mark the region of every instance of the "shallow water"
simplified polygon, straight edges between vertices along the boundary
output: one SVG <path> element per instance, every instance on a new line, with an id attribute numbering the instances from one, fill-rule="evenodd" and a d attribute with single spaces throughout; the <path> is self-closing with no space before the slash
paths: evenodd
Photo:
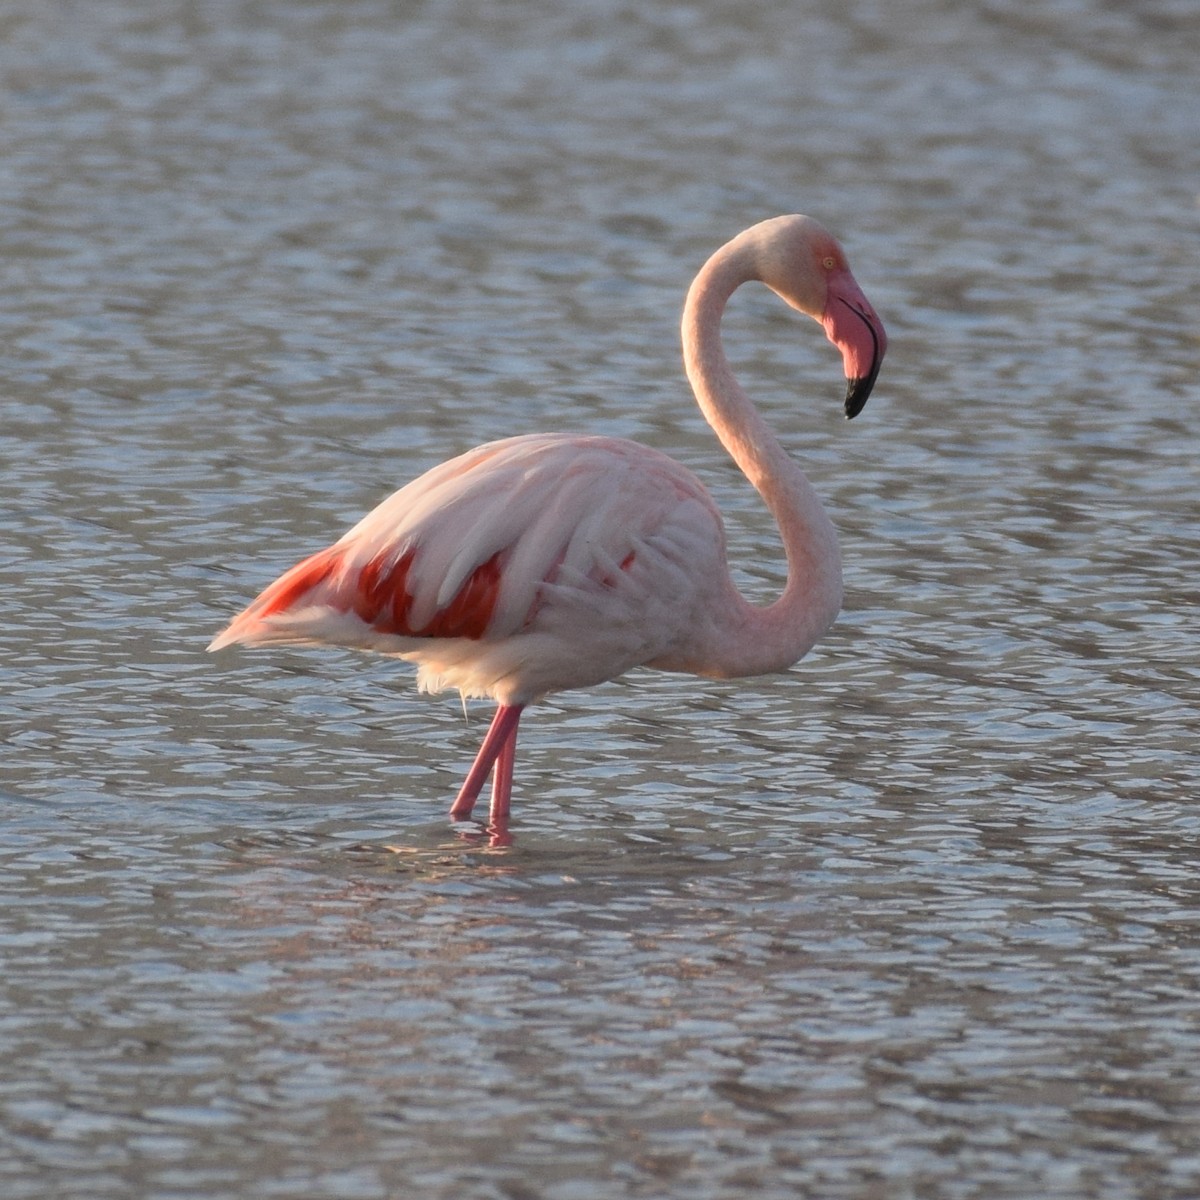
<path id="1" fill-rule="evenodd" d="M 1199 32 L 1190 2 L 864 3 L 372 3 L 97 4 L 15 7 L 0 18 L 0 279 L 5 617 L 3 624 L 0 1191 L 6 1197 L 419 1197 L 573 1200 L 578 1197 L 1193 1197 L 1200 1188 L 1200 970 L 1196 430 Z M 708 251 L 753 220 L 796 209 L 836 228 L 893 341 L 875 397 L 853 425 L 839 418 L 839 364 L 819 335 L 764 294 L 740 294 L 726 330 L 740 373 L 825 495 L 843 538 L 848 608 L 832 635 L 790 675 L 724 684 L 645 673 L 543 705 L 524 724 L 511 846 L 450 828 L 444 812 L 485 725 L 486 709 L 415 695 L 408 668 L 332 652 L 202 653 L 211 634 L 267 581 L 425 467 L 483 440 L 543 428 L 622 433 L 670 451 L 704 474 L 727 515 L 740 581 L 765 597 L 782 577 L 772 525 L 691 407 L 679 367 L 676 321 L 685 285 Z"/>

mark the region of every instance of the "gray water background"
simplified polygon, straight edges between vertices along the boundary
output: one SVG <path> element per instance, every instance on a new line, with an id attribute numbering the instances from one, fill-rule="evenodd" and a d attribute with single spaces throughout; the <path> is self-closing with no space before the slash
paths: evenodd
<path id="1" fill-rule="evenodd" d="M 0 9 L 0 415 L 3 607 L 0 667 L 0 1194 L 9 1199 L 431 1197 L 461 1200 L 1005 1197 L 1193 1198 L 1200 1193 L 1200 993 L 1197 292 L 1200 214 L 1200 26 L 1192 0 L 826 0 L 189 2 L 25 0 Z M 451 829 L 444 812 L 488 719 L 485 706 L 417 696 L 408 667 L 332 651 L 203 654 L 209 637 L 265 583 L 421 470 L 482 440 L 546 428 L 631 435 L 682 458 L 707 480 L 727 516 L 740 583 L 766 598 L 783 573 L 772 522 L 704 427 L 681 377 L 676 327 L 683 291 L 707 253 L 745 225 L 786 210 L 812 213 L 838 231 L 893 340 L 874 399 L 852 425 L 839 416 L 840 363 L 819 332 L 763 291 L 739 293 L 726 330 L 739 373 L 824 495 L 843 538 L 848 607 L 831 636 L 791 674 L 722 684 L 642 672 L 532 711 L 522 733 L 511 847 Z"/>

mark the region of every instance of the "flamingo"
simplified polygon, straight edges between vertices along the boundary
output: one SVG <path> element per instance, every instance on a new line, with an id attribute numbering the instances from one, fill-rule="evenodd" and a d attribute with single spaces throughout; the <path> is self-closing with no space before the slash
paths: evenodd
<path id="1" fill-rule="evenodd" d="M 387 498 L 334 544 L 302 560 L 264 590 L 208 647 L 321 644 L 362 649 L 415 662 L 421 691 L 457 688 L 464 697 L 487 697 L 498 704 L 489 729 L 449 812 L 453 820 L 467 819 L 491 774 L 491 828 L 505 828 L 509 819 L 518 723 L 525 707 L 551 692 L 599 684 L 640 665 L 712 678 L 744 677 L 785 670 L 804 656 L 834 622 L 842 601 L 841 561 L 835 529 L 804 473 L 778 442 L 731 372 L 720 338 L 721 315 L 734 291 L 746 281 L 761 281 L 790 306 L 820 322 L 844 358 L 846 417 L 858 415 L 873 388 L 887 344 L 882 323 L 852 275 L 841 246 L 821 224 L 807 216 L 789 215 L 762 221 L 739 234 L 708 258 L 688 291 L 681 326 L 685 369 L 702 413 L 732 458 L 762 497 L 778 524 L 789 570 L 783 594 L 771 604 L 757 607 L 740 595 L 729 573 L 722 516 L 706 488 L 689 469 L 657 450 L 620 438 L 559 433 L 523 435 L 490 442 L 435 467 Z"/>

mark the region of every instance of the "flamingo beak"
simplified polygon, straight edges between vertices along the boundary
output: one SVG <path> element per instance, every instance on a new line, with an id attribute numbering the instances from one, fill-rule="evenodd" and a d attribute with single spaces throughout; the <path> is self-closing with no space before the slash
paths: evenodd
<path id="1" fill-rule="evenodd" d="M 879 317 L 848 270 L 841 270 L 832 274 L 828 279 L 827 302 L 822 322 L 829 340 L 841 350 L 848 384 L 845 399 L 845 411 L 848 419 L 855 417 L 864 407 L 876 381 L 887 346 L 887 336 Z"/>

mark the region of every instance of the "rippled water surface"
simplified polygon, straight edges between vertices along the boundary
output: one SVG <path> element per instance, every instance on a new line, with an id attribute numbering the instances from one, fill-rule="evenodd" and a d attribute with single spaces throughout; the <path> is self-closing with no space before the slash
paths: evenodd
<path id="1" fill-rule="evenodd" d="M 3 549 L 0 1191 L 6 1199 L 431 1197 L 458 1200 L 1017 1197 L 1192 1198 L 1200 1192 L 1200 842 L 1197 432 L 1200 34 L 1191 0 L 668 2 L 505 0 L 145 3 L 11 4 L 0 15 L 0 337 Z M 202 653 L 215 629 L 272 577 L 419 471 L 482 440 L 544 428 L 621 433 L 672 452 L 705 476 L 728 517 L 741 585 L 767 597 L 783 574 L 772 524 L 691 406 L 679 366 L 677 318 L 686 283 L 709 251 L 753 220 L 800 209 L 837 229 L 893 340 L 875 398 L 853 425 L 839 418 L 840 364 L 819 333 L 763 292 L 740 293 L 726 327 L 737 369 L 826 497 L 844 542 L 848 608 L 832 635 L 789 675 L 723 684 L 645 673 L 540 706 L 524 724 L 511 846 L 450 827 L 444 812 L 485 725 L 487 708 L 416 695 L 408 667 L 331 652 Z"/>

